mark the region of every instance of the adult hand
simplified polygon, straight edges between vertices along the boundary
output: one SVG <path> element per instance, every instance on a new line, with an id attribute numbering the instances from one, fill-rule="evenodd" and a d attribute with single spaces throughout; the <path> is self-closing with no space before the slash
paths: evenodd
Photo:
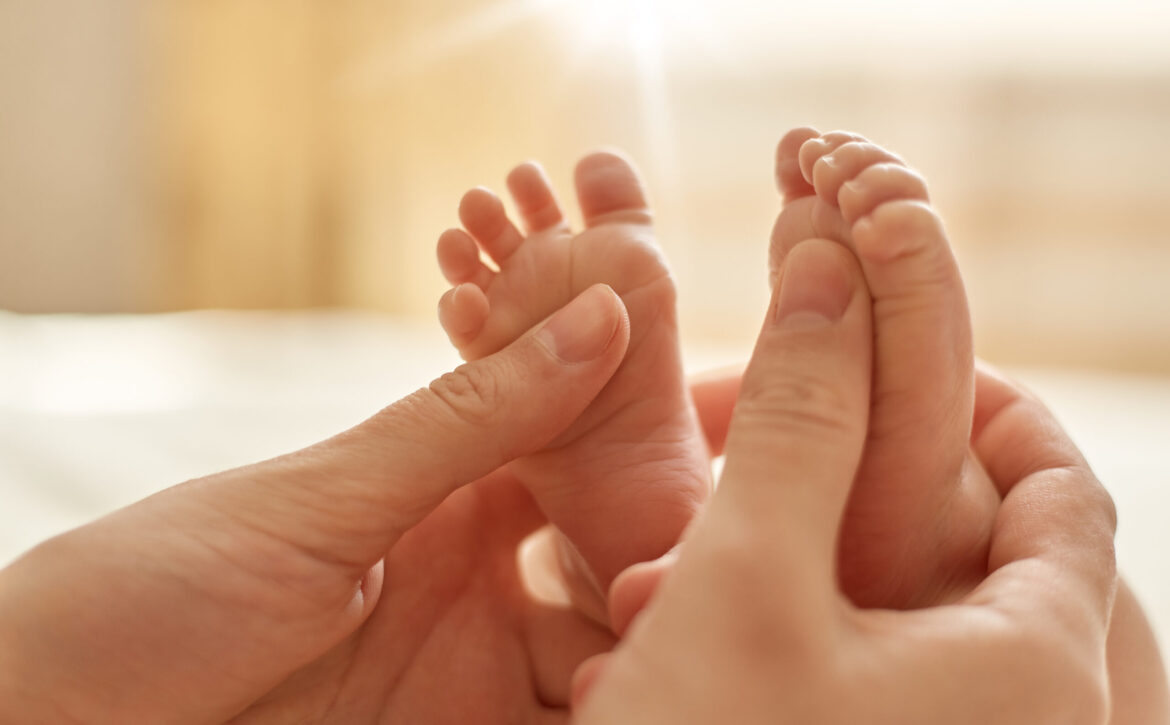
<path id="1" fill-rule="evenodd" d="M 838 244 L 810 239 L 790 253 L 782 283 L 747 373 L 727 442 L 727 461 L 720 486 L 655 596 L 614 653 L 589 661 L 578 675 L 579 723 L 638 722 L 809 722 L 1102 723 L 1108 717 L 1108 688 L 1104 652 L 1116 581 L 1112 540 L 1115 523 L 1113 505 L 1075 448 L 1040 404 L 994 376 L 980 375 L 973 442 L 1003 498 L 993 530 L 987 579 L 955 604 L 907 612 L 855 609 L 839 591 L 835 568 L 838 526 L 866 441 L 872 343 L 868 292 L 853 255 Z M 615 607 L 623 597 L 619 578 L 613 593 Z"/>
<path id="2" fill-rule="evenodd" d="M 613 645 L 611 633 L 571 611 L 541 605 L 527 596 L 517 576 L 516 544 L 545 522 L 536 502 L 501 466 L 546 444 L 578 416 L 618 367 L 629 338 L 622 302 L 607 287 L 593 287 L 507 349 L 457 370 L 339 436 L 291 455 L 183 484 L 37 547 L 0 574 L 0 722 L 203 723 L 235 718 L 240 722 L 557 722 L 565 719 L 570 675 L 581 660 Z"/>

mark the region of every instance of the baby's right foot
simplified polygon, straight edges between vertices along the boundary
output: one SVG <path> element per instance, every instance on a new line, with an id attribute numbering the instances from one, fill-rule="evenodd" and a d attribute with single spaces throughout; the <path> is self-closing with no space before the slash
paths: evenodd
<path id="1" fill-rule="evenodd" d="M 440 302 L 441 322 L 464 359 L 473 360 L 497 351 L 584 292 L 602 283 L 621 296 L 629 315 L 630 341 L 627 355 L 606 387 L 573 425 L 544 450 L 513 462 L 512 469 L 529 487 L 544 510 L 588 564 L 601 593 L 626 566 L 657 557 L 674 545 L 709 491 L 710 469 L 706 446 L 692 407 L 682 370 L 675 305 L 675 284 L 655 239 L 646 198 L 636 173 L 623 157 L 601 152 L 582 159 L 576 174 L 577 191 L 586 229 L 572 233 L 541 170 L 533 164 L 520 165 L 507 180 L 528 233 L 523 235 L 508 218 L 499 199 L 486 189 L 471 190 L 463 199 L 460 214 L 466 230 L 449 230 L 439 241 L 438 258 L 445 275 L 455 286 Z M 499 269 L 494 272 L 480 261 L 479 249 L 491 255 Z"/>
<path id="2" fill-rule="evenodd" d="M 873 299 L 875 341 L 872 403 L 869 438 L 857 481 L 844 517 L 839 545 L 839 571 L 843 589 L 858 605 L 905 608 L 943 600 L 984 576 L 990 530 L 999 498 L 993 486 L 968 449 L 973 407 L 974 373 L 971 328 L 962 281 L 940 219 L 930 205 L 924 180 L 894 155 L 856 135 L 839 132 L 824 134 L 803 127 L 787 134 L 779 145 L 776 174 L 786 204 L 775 226 L 771 249 L 773 281 L 782 276 L 784 256 L 797 244 L 811 237 L 828 238 L 851 246 L 861 262 Z"/>

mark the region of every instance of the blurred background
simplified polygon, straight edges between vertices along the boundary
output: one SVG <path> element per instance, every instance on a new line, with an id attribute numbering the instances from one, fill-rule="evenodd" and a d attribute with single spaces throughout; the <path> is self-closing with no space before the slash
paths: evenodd
<path id="1" fill-rule="evenodd" d="M 1169 532 L 1163 523 L 1170 503 L 1170 129 L 1170 7 L 1165 0 L 1020 0 L 775 3 L 741 0 L 0 0 L 0 566 L 37 541 L 180 480 L 290 450 L 340 430 L 455 364 L 433 312 L 444 285 L 433 260 L 434 241 L 456 218 L 458 198 L 471 185 L 502 187 L 507 170 L 522 159 L 541 159 L 567 202 L 574 160 L 598 146 L 622 147 L 639 162 L 652 193 L 662 241 L 678 277 L 687 364 L 693 368 L 747 357 L 766 303 L 766 240 L 780 204 L 772 180 L 773 148 L 784 131 L 795 125 L 853 129 L 897 151 L 927 176 L 960 258 L 972 303 L 978 353 L 1015 371 L 1055 408 L 1119 503 L 1119 555 L 1165 638 L 1170 636 Z"/>
<path id="2" fill-rule="evenodd" d="M 212 0 L 171 1 L 3 0 L 0 11 L 0 308 L 23 312 L 151 312 L 196 308 L 365 308 L 430 319 L 444 286 L 433 262 L 433 240 L 455 217 L 461 191 L 479 183 L 499 188 L 510 166 L 529 157 L 542 160 L 567 199 L 573 160 L 598 145 L 624 147 L 640 164 L 655 197 L 663 243 L 678 273 L 687 339 L 751 340 L 765 299 L 765 241 L 778 204 L 771 180 L 771 150 L 784 129 L 800 124 L 856 130 L 896 150 L 927 175 L 962 259 L 975 313 L 980 354 L 1004 362 L 1085 366 L 1151 372 L 1170 372 L 1170 243 L 1170 8 L 1164 0 L 823 3 L 678 0 Z"/>

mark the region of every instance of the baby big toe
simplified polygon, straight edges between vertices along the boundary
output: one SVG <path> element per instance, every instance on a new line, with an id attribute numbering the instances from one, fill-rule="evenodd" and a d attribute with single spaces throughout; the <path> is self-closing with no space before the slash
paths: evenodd
<path id="1" fill-rule="evenodd" d="M 640 179 L 632 166 L 625 158 L 610 152 L 597 152 L 585 157 L 578 164 L 574 174 L 579 202 L 587 228 L 609 222 L 648 224 L 652 221 L 648 203 Z"/>
<path id="2" fill-rule="evenodd" d="M 922 483 L 947 479 L 964 452 L 971 418 L 973 365 L 970 319 L 961 278 L 939 217 L 927 203 L 917 200 L 902 199 L 881 203 L 853 226 L 853 240 L 874 299 L 875 353 L 875 399 L 886 401 L 873 409 L 872 428 L 882 438 L 898 472 L 906 481 Z M 946 453 L 914 462 L 904 452 L 915 448 Z"/>
<path id="3" fill-rule="evenodd" d="M 935 280 L 948 282 L 957 280 L 958 274 L 941 221 L 931 206 L 923 201 L 911 199 L 899 199 L 880 204 L 869 214 L 858 219 L 851 230 L 857 251 L 863 262 L 881 263 L 881 267 L 874 267 L 872 271 L 880 288 L 892 293 L 905 291 L 907 283 Z M 893 261 L 903 261 L 895 266 Z M 867 278 L 872 272 L 867 268 Z"/>
<path id="4" fill-rule="evenodd" d="M 437 244 L 436 253 L 441 272 L 447 281 L 453 285 L 471 283 L 484 290 L 489 284 L 495 274 L 479 259 L 479 251 L 474 240 L 465 231 L 458 229 L 449 229 L 440 236 Z"/>

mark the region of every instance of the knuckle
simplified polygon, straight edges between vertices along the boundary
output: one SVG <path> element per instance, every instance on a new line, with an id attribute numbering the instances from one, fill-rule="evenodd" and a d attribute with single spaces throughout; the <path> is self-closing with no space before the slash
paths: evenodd
<path id="1" fill-rule="evenodd" d="M 770 380 L 763 383 L 745 384 L 736 407 L 736 416 L 748 425 L 762 425 L 779 432 L 802 436 L 839 437 L 851 433 L 856 425 L 851 404 L 844 390 L 831 380 L 812 374 L 790 374 L 783 378 Z"/>
<path id="2" fill-rule="evenodd" d="M 429 390 L 440 403 L 444 409 L 460 421 L 471 426 L 482 427 L 491 425 L 497 417 L 500 392 L 498 378 L 482 365 L 465 364 L 453 371 L 445 374 L 430 384 Z"/>

